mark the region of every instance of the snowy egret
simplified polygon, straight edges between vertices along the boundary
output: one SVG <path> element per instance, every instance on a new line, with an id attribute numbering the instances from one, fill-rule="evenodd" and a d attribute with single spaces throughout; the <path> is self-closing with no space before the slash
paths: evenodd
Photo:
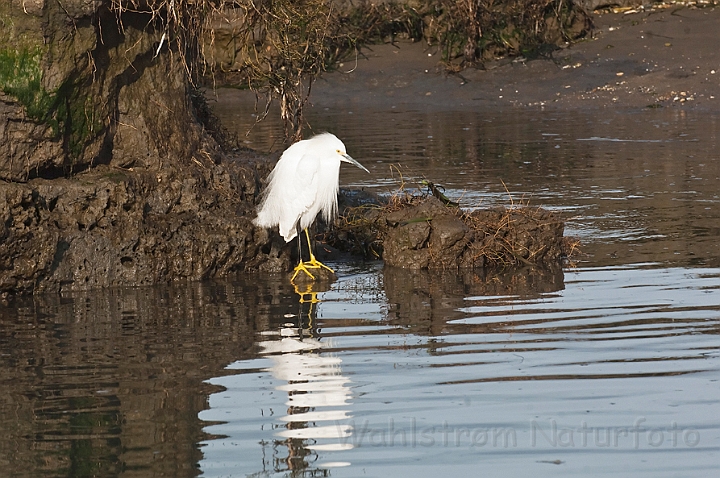
<path id="1" fill-rule="evenodd" d="M 333 270 L 316 259 L 313 253 L 308 230 L 320 211 L 328 224 L 337 214 L 337 198 L 339 187 L 339 171 L 341 162 L 347 162 L 369 172 L 366 168 L 346 153 L 345 145 L 333 134 L 323 133 L 306 140 L 299 141 L 285 150 L 268 178 L 269 182 L 254 222 L 258 226 L 268 228 L 278 225 L 280 233 L 287 243 L 297 236 L 299 228 L 305 231 L 310 258 L 309 262 L 303 262 L 301 254 L 299 264 L 294 270 L 293 280 L 302 271 L 314 280 L 314 275 L 308 270 L 324 268 L 332 272 Z"/>

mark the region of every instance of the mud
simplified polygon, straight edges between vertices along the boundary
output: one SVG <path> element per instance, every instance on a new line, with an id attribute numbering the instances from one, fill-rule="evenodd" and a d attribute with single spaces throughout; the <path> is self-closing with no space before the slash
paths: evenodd
<path id="1" fill-rule="evenodd" d="M 326 234 L 324 242 L 339 249 L 361 252 L 370 257 L 382 258 L 387 266 L 416 270 L 425 269 L 437 270 L 480 269 L 488 267 L 544 266 L 555 267 L 564 259 L 572 255 L 577 241 L 564 236 L 564 223 L 560 217 L 541 208 L 521 207 L 467 211 L 445 204 L 433 196 L 412 196 L 407 199 L 369 207 L 365 205 L 346 208 L 333 229 Z"/>
<path id="2" fill-rule="evenodd" d="M 439 49 L 420 42 L 397 42 L 368 47 L 314 84 L 311 102 L 317 108 L 360 105 L 384 108 L 399 104 L 422 105 L 424 109 L 463 110 L 488 110 L 524 108 L 602 109 L 629 110 L 648 107 L 720 109 L 720 51 L 717 47 L 717 26 L 720 22 L 720 8 L 687 8 L 680 5 L 667 4 L 634 13 L 602 13 L 593 15 L 595 30 L 592 37 L 551 53 L 545 59 L 508 58 L 486 63 L 481 67 L 467 69 L 456 74 L 448 73 L 442 64 Z"/>
<path id="3" fill-rule="evenodd" d="M 190 86 L 182 55 L 161 42 L 162 35 L 149 10 L 116 11 L 109 0 L 94 2 L 82 0 L 22 2 L 13 0 L 0 6 L 0 148 L 0 302 L 17 295 L 41 292 L 61 292 L 116 286 L 130 286 L 221 277 L 243 269 L 284 270 L 289 262 L 289 252 L 271 247 L 267 232 L 255 228 L 250 222 L 261 181 L 270 171 L 272 159 L 247 150 L 224 151 L 207 128 L 210 122 Z"/>
<path id="4" fill-rule="evenodd" d="M 260 250 L 268 241 L 268 233 L 253 227 L 250 221 L 254 214 L 253 199 L 259 187 L 260 175 L 270 170 L 265 161 L 251 166 L 247 157 L 241 161 L 228 161 L 221 166 L 206 160 L 188 171 L 167 167 L 160 171 L 98 167 L 69 179 L 37 179 L 24 183 L 7 183 L 0 189 L 0 293 L 5 298 L 11 295 L 38 292 L 61 292 L 122 285 L 143 285 L 182 280 L 197 280 L 223 276 L 247 268 L 275 271 L 284 270 L 289 262 L 289 253 L 270 249 Z"/>

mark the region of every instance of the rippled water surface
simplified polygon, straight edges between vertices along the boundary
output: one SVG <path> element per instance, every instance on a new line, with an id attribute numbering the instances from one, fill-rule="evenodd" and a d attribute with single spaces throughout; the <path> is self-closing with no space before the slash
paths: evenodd
<path id="1" fill-rule="evenodd" d="M 673 109 L 632 113 L 505 111 L 500 115 L 390 107 L 383 112 L 347 108 L 309 112 L 314 129 L 334 131 L 372 174 L 343 167 L 340 183 L 385 193 L 397 186 L 396 164 L 406 178 L 427 177 L 468 208 L 524 202 L 553 209 L 567 219 L 567 232 L 581 238 L 583 255 L 570 267 L 438 274 L 387 269 L 378 263 L 337 263 L 338 281 L 318 287 L 302 301 L 285 276 L 249 275 L 224 282 L 92 292 L 68 297 L 36 297 L 0 311 L 0 418 L 6 432 L 0 439 L 0 466 L 12 476 L 376 476 L 602 476 L 709 477 L 720 471 L 720 169 L 717 115 Z M 241 133 L 252 123 L 252 107 L 235 99 L 218 102 L 218 113 Z M 279 132 L 276 122 L 258 125 L 246 139 L 254 147 L 271 150 Z"/>

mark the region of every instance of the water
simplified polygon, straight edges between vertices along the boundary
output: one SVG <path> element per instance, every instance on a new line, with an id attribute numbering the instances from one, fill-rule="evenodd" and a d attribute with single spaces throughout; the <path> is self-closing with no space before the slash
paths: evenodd
<path id="1" fill-rule="evenodd" d="M 611 110 L 551 111 L 508 110 L 496 112 L 425 110 L 399 105 L 384 111 L 333 110 L 309 111 L 308 117 L 314 131 L 331 130 L 344 140 L 350 154 L 371 170 L 371 175 L 345 167 L 341 175 L 342 184 L 386 193 L 399 185 L 398 166 L 405 180 L 424 177 L 447 188 L 447 195 L 468 208 L 526 202 L 567 213 L 567 233 L 580 236 L 595 261 L 607 257 L 613 263 L 697 261 L 717 265 L 720 228 L 718 201 L 720 122 L 716 114 L 678 109 L 649 109 L 631 113 Z M 236 125 L 234 130 L 249 146 L 267 151 L 279 148 L 281 131 L 279 123 L 261 123 L 253 128 L 253 104 L 235 101 L 222 101 L 215 107 L 223 119 Z"/>
<path id="2" fill-rule="evenodd" d="M 387 112 L 340 109 L 309 112 L 314 129 L 334 131 L 372 174 L 343 167 L 341 183 L 385 193 L 397 186 L 399 168 L 409 187 L 421 176 L 446 187 L 446 194 L 469 208 L 521 202 L 551 208 L 567 219 L 567 233 L 581 237 L 583 254 L 565 268 L 432 274 L 385 269 L 378 263 L 336 263 L 339 280 L 317 292 L 318 303 L 303 302 L 283 276 L 251 275 L 218 282 L 83 293 L 68 297 L 38 297 L 0 311 L 0 416 L 6 432 L 0 440 L 0 466 L 12 476 L 407 476 L 608 476 L 713 477 L 720 467 L 720 241 L 718 123 L 717 115 L 672 109 L 625 113 L 608 111 L 552 112 L 505 111 L 501 114 L 414 109 L 397 104 Z M 252 120 L 250 107 L 226 100 L 217 109 L 242 132 Z M 257 126 L 246 140 L 259 149 L 271 149 L 280 131 L 276 122 Z"/>

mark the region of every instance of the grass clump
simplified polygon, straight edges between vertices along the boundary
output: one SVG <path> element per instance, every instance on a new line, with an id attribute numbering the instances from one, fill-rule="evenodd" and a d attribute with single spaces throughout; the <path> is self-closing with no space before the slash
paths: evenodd
<path id="1" fill-rule="evenodd" d="M 570 258 L 579 252 L 579 241 L 575 238 L 563 236 L 564 224 L 560 218 L 545 209 L 530 206 L 527 202 L 516 202 L 510 197 L 510 205 L 487 209 L 459 207 L 453 200 L 438 198 L 434 187 L 428 187 L 429 181 L 421 180 L 416 188 L 408 188 L 402 177 L 400 187 L 385 200 L 359 204 L 351 204 L 346 207 L 332 229 L 325 232 L 324 241 L 334 247 L 371 258 L 384 259 L 387 264 L 413 269 L 499 267 L 539 265 L 553 264 Z"/>
<path id="2" fill-rule="evenodd" d="M 437 7 L 425 35 L 428 40 L 441 46 L 444 59 L 449 64 L 460 58 L 462 66 L 473 65 L 480 61 L 487 60 L 502 56 L 524 56 L 532 58 L 545 55 L 563 43 L 578 39 L 587 34 L 592 28 L 590 17 L 570 0 L 506 0 L 502 1 L 486 0 L 437 0 Z"/>

